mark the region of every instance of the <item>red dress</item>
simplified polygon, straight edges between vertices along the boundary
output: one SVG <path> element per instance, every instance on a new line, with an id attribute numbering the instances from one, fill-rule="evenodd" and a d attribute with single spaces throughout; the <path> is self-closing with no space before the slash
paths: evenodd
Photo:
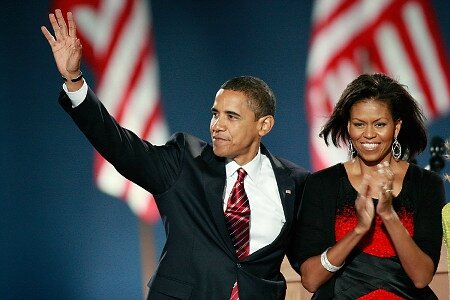
<path id="1" fill-rule="evenodd" d="M 380 217 L 377 215 L 372 228 L 359 244 L 358 247 L 362 252 L 376 257 L 383 258 L 396 257 L 397 254 L 389 236 Z M 354 206 L 345 204 L 342 208 L 338 209 L 335 225 L 335 230 L 336 240 L 338 241 L 342 238 L 357 225 L 357 219 Z M 367 294 L 357 298 L 360 300 L 385 299 L 399 300 L 404 298 L 397 295 L 384 289 L 380 288 L 372 291 Z M 403 225 L 407 230 L 412 237 L 414 233 L 413 213 L 407 211 L 403 206 L 397 213 Z"/>

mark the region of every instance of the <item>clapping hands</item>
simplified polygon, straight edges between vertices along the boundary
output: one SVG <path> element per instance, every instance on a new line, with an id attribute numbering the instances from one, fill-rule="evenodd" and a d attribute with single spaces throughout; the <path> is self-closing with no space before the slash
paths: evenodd
<path id="1" fill-rule="evenodd" d="M 358 195 L 355 204 L 357 214 L 358 222 L 356 229 L 359 232 L 367 232 L 370 228 L 376 213 L 383 218 L 388 218 L 394 214 L 395 212 L 392 205 L 393 195 L 393 186 L 394 174 L 386 161 L 377 165 L 377 172 L 371 176 L 366 174 L 363 178 L 360 185 Z M 374 197 L 379 199 L 375 208 L 373 199 Z"/>

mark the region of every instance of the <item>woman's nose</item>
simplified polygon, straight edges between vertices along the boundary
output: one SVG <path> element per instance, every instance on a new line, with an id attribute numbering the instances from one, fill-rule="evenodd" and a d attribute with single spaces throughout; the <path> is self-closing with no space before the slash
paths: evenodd
<path id="1" fill-rule="evenodd" d="M 371 126 L 367 126 L 365 131 L 364 132 L 364 137 L 367 138 L 374 138 L 376 135 L 376 133 L 373 127 Z"/>

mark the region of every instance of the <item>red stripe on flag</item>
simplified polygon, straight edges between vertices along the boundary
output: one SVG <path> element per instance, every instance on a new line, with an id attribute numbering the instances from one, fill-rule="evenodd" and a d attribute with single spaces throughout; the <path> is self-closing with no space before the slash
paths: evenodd
<path id="1" fill-rule="evenodd" d="M 130 75 L 130 79 L 126 88 L 119 102 L 118 108 L 116 112 L 116 117 L 115 117 L 118 122 L 121 122 L 124 112 L 128 104 L 129 99 L 131 99 L 131 95 L 134 90 L 136 86 L 137 82 L 142 75 L 147 56 L 150 50 L 149 43 L 145 43 L 145 45 L 140 51 L 138 60 L 136 60 L 136 64 L 132 70 L 132 72 Z"/>

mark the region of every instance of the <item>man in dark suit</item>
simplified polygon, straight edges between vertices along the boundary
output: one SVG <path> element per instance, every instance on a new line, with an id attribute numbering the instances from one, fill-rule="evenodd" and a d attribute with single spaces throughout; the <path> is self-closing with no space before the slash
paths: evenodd
<path id="1" fill-rule="evenodd" d="M 293 225 L 297 219 L 300 198 L 308 172 L 286 160 L 274 157 L 261 143 L 261 138 L 270 132 L 274 124 L 275 98 L 270 88 L 260 79 L 248 76 L 234 78 L 224 83 L 217 92 L 212 108 L 210 129 L 212 144 L 208 144 L 189 134 L 177 133 L 163 146 L 153 145 L 120 126 L 107 111 L 85 82 L 80 71 L 81 45 L 76 36 L 75 23 L 71 13 L 67 13 L 67 25 L 60 10 L 49 16 L 56 39 L 42 26 L 42 31 L 51 46 L 58 69 L 66 81 L 59 102 L 96 149 L 124 176 L 153 194 L 166 229 L 167 238 L 156 273 L 149 282 L 149 299 L 285 299 L 286 282 L 279 269 L 284 256 L 289 253 Z"/>

